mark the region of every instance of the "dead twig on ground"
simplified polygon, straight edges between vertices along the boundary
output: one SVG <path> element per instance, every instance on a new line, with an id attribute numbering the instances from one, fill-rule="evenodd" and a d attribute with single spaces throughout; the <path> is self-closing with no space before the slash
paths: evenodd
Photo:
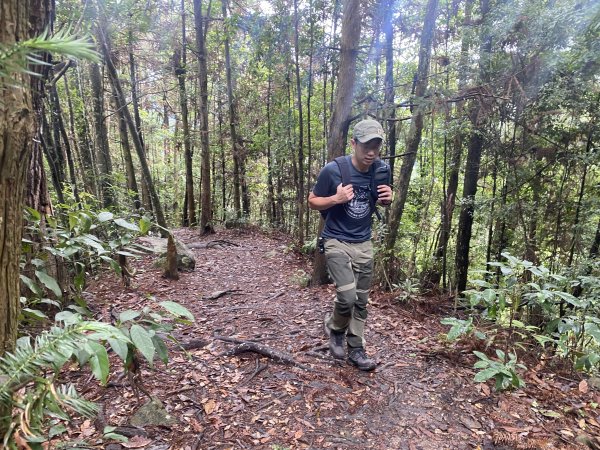
<path id="1" fill-rule="evenodd" d="M 219 355 L 220 356 L 232 356 L 247 352 L 254 352 L 272 359 L 277 362 L 283 364 L 297 367 L 309 371 L 315 371 L 314 369 L 298 362 L 291 355 L 255 342 L 242 340 L 224 336 L 218 336 L 214 335 L 215 339 L 238 344 L 236 347 Z"/>

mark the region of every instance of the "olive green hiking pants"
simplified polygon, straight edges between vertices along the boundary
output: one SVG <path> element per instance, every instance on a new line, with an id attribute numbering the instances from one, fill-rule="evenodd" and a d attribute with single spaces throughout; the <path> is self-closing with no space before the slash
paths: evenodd
<path id="1" fill-rule="evenodd" d="M 365 347 L 364 331 L 367 314 L 367 307 L 372 277 L 373 265 L 373 249 L 372 242 L 354 243 L 343 242 L 335 239 L 327 239 L 325 243 L 325 254 L 329 273 L 336 287 L 336 296 L 333 313 L 327 324 L 330 330 L 341 332 L 345 330 L 348 347 Z"/>

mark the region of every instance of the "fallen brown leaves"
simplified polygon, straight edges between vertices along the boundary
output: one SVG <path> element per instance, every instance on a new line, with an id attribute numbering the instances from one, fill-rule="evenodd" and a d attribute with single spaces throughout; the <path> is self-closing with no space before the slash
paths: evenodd
<path id="1" fill-rule="evenodd" d="M 368 351 L 380 364 L 373 373 L 364 373 L 329 357 L 323 330 L 323 317 L 330 309 L 334 287 L 304 288 L 299 285 L 299 274 L 310 273 L 309 260 L 289 249 L 287 238 L 248 230 L 222 231 L 218 238 L 236 245 L 209 246 L 192 230 L 179 230 L 176 237 L 188 243 L 195 243 L 196 272 L 181 274 L 179 281 L 163 280 L 150 257 L 131 262 L 137 271 L 130 288 L 124 288 L 112 273 L 103 274 L 88 289 L 91 307 L 107 318 L 111 308 L 120 311 L 154 305 L 163 299 L 179 302 L 195 313 L 196 325 L 177 329 L 177 338 L 184 343 L 197 342 L 184 350 L 175 344 L 170 347 L 169 366 L 141 367 L 145 387 L 162 402 L 175 421 L 175 425 L 146 427 L 147 437 L 135 436 L 120 448 L 172 449 L 311 448 L 360 449 L 402 448 L 428 450 L 472 448 L 535 448 L 546 449 L 585 448 L 578 436 L 585 434 L 591 443 L 600 430 L 600 419 L 594 406 L 600 402 L 597 391 L 582 380 L 562 379 L 540 368 L 526 373 L 527 388 L 511 393 L 496 393 L 490 384 L 474 384 L 471 351 L 466 347 L 453 354 L 440 343 L 439 336 L 444 330 L 439 321 L 453 306 L 447 299 L 434 297 L 401 304 L 391 295 L 374 291 L 367 329 Z M 104 404 L 108 426 L 126 425 L 133 411 L 139 407 L 127 383 L 119 387 L 91 389 L 96 393 L 95 400 Z M 74 421 L 63 441 L 84 439 L 99 449 L 107 445 L 91 423 Z M 253 342 L 292 359 L 296 365 L 253 351 L 231 351 L 237 341 Z M 78 384 L 81 391 L 94 382 L 75 370 L 63 375 Z M 221 341 L 214 336 L 230 337 L 233 342 Z"/>

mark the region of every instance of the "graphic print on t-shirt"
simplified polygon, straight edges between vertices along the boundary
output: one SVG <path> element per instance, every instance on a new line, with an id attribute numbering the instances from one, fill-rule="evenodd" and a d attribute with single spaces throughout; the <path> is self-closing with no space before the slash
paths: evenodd
<path id="1" fill-rule="evenodd" d="M 346 213 L 348 214 L 348 216 L 354 219 L 362 219 L 370 214 L 370 206 L 369 197 L 370 195 L 369 188 L 364 186 L 354 187 L 354 198 L 349 202 L 344 205 Z"/>

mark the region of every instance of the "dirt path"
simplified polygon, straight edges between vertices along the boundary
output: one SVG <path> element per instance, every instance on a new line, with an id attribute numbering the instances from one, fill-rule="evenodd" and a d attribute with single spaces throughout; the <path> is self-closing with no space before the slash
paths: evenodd
<path id="1" fill-rule="evenodd" d="M 143 385 L 165 405 L 176 424 L 147 427 L 146 449 L 295 449 L 299 448 L 384 449 L 558 448 L 586 448 L 573 445 L 582 423 L 561 411 L 558 419 L 539 412 L 552 409 L 545 402 L 577 403 L 600 400 L 595 393 L 581 393 L 577 381 L 556 378 L 528 380 L 528 391 L 502 394 L 494 393 L 488 385 L 473 383 L 472 358 L 465 352 L 445 353 L 439 344 L 440 316 L 438 300 L 432 299 L 413 305 L 400 305 L 381 294 L 373 293 L 367 330 L 368 351 L 380 364 L 373 373 L 363 373 L 347 364 L 334 361 L 326 350 L 327 341 L 323 331 L 323 317 L 330 309 L 334 287 L 304 288 L 300 284 L 310 269 L 305 258 L 292 252 L 285 238 L 248 231 L 226 231 L 203 239 L 184 229 L 176 234 L 185 243 L 206 243 L 220 238 L 236 245 L 195 249 L 196 271 L 182 274 L 179 282 L 162 279 L 150 256 L 132 263 L 138 272 L 130 288 L 123 288 L 113 274 L 104 274 L 88 289 L 94 309 L 107 318 L 110 308 L 118 311 L 152 305 L 163 300 L 175 300 L 190 309 L 197 319 L 196 326 L 181 329 L 178 336 L 184 343 L 196 338 L 208 344 L 187 353 L 171 347 L 169 366 L 143 367 Z M 129 386 L 97 387 L 94 381 L 88 383 L 86 397 L 103 404 L 108 425 L 125 425 L 139 405 Z M 291 356 L 300 367 L 281 363 L 253 352 L 231 354 L 237 344 L 216 339 L 214 335 L 256 342 Z M 89 422 L 78 423 L 70 436 L 90 439 L 99 436 Z M 598 431 L 589 419 L 585 424 L 590 435 Z"/>

